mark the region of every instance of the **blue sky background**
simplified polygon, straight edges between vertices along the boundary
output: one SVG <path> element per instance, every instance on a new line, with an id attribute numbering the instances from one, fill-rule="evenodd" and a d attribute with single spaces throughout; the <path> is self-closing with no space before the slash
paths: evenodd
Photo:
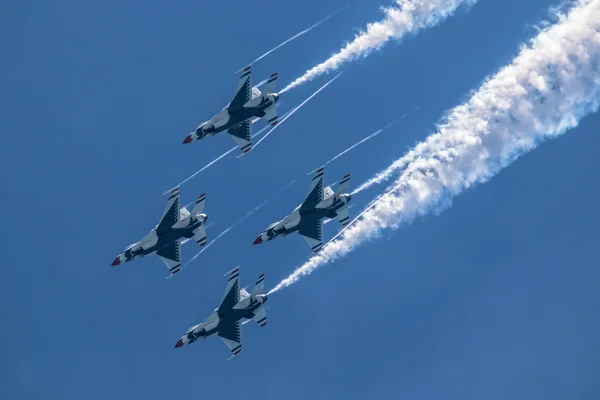
<path id="1" fill-rule="evenodd" d="M 483 0 L 469 12 L 462 11 L 441 25 L 348 66 L 342 76 L 295 115 L 246 158 L 227 158 L 181 187 L 183 205 L 206 191 L 210 239 L 296 177 L 300 181 L 237 227 L 172 280 L 158 257 L 150 257 L 114 268 L 107 267 L 125 246 L 140 239 L 157 223 L 167 198 L 160 194 L 232 146 L 233 140 L 222 136 L 188 146 L 179 144 L 196 124 L 211 117 L 231 98 L 238 77 L 232 73 L 265 51 L 343 5 L 346 0 L 289 2 L 118 1 L 96 3 L 73 1 L 3 3 L 0 7 L 0 110 L 3 236 L 3 274 L 0 284 L 0 399 L 210 398 L 321 399 L 599 399 L 600 351 L 598 233 L 600 116 L 592 115 L 564 137 L 541 146 L 486 184 L 466 192 L 442 215 L 422 218 L 408 228 L 391 233 L 269 298 L 269 324 L 263 329 L 252 323 L 243 326 L 244 353 L 227 363 L 228 349 L 215 337 L 176 351 L 172 347 L 187 328 L 202 321 L 217 306 L 225 287 L 224 272 L 240 264 L 242 285 L 250 285 L 264 271 L 268 289 L 307 259 L 309 249 L 298 235 L 256 247 L 250 244 L 268 224 L 285 216 L 305 195 L 311 178 L 303 175 L 399 115 L 421 106 L 395 127 L 328 166 L 325 181 L 332 182 L 351 172 L 353 188 L 432 132 L 441 115 L 468 95 L 485 77 L 514 57 L 522 41 L 536 34 L 531 25 L 547 17 L 550 0 Z M 329 56 L 368 22 L 381 19 L 380 1 L 357 1 L 325 24 L 254 65 L 255 83 L 277 71 L 283 86 Z M 327 80 L 323 78 L 282 95 L 282 111 L 292 108 Z M 382 187 L 352 197 L 357 206 L 365 205 Z M 183 261 L 189 260 L 199 249 L 192 242 L 183 246 Z M 324 226 L 325 238 L 333 236 L 340 226 L 333 222 Z"/>

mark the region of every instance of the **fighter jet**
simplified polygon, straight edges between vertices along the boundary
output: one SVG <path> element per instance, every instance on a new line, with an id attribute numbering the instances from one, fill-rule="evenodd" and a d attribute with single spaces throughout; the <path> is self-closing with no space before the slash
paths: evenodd
<path id="1" fill-rule="evenodd" d="M 155 253 L 165 263 L 172 275 L 180 271 L 180 255 L 181 239 L 186 238 L 195 240 L 200 246 L 204 246 L 207 242 L 205 227 L 208 216 L 202 212 L 204 208 L 206 195 L 200 195 L 190 213 L 185 207 L 179 208 L 179 188 L 175 188 L 171 192 L 164 212 L 159 223 L 140 241 L 130 245 L 118 256 L 114 260 L 111 266 L 115 266 L 132 260 L 136 258 Z"/>
<path id="2" fill-rule="evenodd" d="M 203 322 L 188 329 L 185 335 L 181 337 L 174 347 L 178 348 L 193 343 L 199 338 L 205 339 L 216 334 L 222 340 L 232 353 L 231 358 L 238 355 L 242 350 L 241 337 L 241 325 L 242 319 L 253 319 L 262 327 L 266 326 L 267 320 L 264 306 L 267 300 L 267 295 L 259 293 L 263 290 L 264 282 L 264 274 L 260 275 L 252 291 L 248 293 L 244 288 L 240 289 L 239 278 L 239 266 L 229 272 L 230 275 L 223 298 L 218 308 Z"/>
<path id="3" fill-rule="evenodd" d="M 263 233 L 257 237 L 253 244 L 259 244 L 273 239 L 279 236 L 284 236 L 297 231 L 311 248 L 313 252 L 318 252 L 322 246 L 322 222 L 323 218 L 336 219 L 345 227 L 349 222 L 348 204 L 351 199 L 351 195 L 343 193 L 347 190 L 350 174 L 345 175 L 334 192 L 329 186 L 323 187 L 323 178 L 324 172 L 323 168 L 319 168 L 316 172 L 307 195 L 303 203 L 281 221 L 269 225 Z"/>
<path id="4" fill-rule="evenodd" d="M 252 148 L 252 120 L 257 117 L 263 118 L 274 127 L 278 122 L 277 109 L 275 105 L 279 99 L 279 95 L 274 93 L 277 79 L 277 73 L 272 74 L 262 91 L 252 86 L 251 77 L 251 66 L 244 68 L 231 102 L 216 115 L 206 122 L 202 123 L 184 139 L 183 144 L 191 143 L 201 139 L 221 133 L 227 133 L 232 137 L 243 153 L 249 152 Z"/>

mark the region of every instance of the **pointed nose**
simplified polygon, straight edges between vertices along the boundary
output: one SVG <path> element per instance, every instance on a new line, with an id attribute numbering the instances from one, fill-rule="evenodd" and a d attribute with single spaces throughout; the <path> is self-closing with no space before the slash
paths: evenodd
<path id="1" fill-rule="evenodd" d="M 262 234 L 258 236 L 253 243 L 254 245 L 263 243 L 264 239 L 263 241 Z"/>
<path id="2" fill-rule="evenodd" d="M 192 142 L 192 134 L 190 134 L 184 139 L 183 144 L 188 144 Z"/>
<path id="3" fill-rule="evenodd" d="M 120 264 L 121 263 L 120 256 L 119 256 L 115 258 L 111 265 L 111 266 L 115 266 Z"/>
<path id="4" fill-rule="evenodd" d="M 178 348 L 183 346 L 184 344 L 182 339 L 178 339 L 180 340 L 175 344 L 174 348 Z"/>

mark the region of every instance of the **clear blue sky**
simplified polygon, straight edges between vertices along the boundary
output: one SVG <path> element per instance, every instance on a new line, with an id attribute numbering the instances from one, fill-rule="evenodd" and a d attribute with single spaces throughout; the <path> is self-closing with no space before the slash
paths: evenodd
<path id="1" fill-rule="evenodd" d="M 244 353 L 227 363 L 228 349 L 215 337 L 176 351 L 172 347 L 187 328 L 203 320 L 218 305 L 226 283 L 223 273 L 240 264 L 242 285 L 251 285 L 263 271 L 269 288 L 307 259 L 308 248 L 298 235 L 259 246 L 250 245 L 266 225 L 284 216 L 303 199 L 310 180 L 305 174 L 356 141 L 419 104 L 421 108 L 392 129 L 331 164 L 325 174 L 330 183 L 351 172 L 353 188 L 432 132 L 441 115 L 515 55 L 521 42 L 535 33 L 531 25 L 546 17 L 551 0 L 486 0 L 435 28 L 348 66 L 343 76 L 315 98 L 246 158 L 229 157 L 181 188 L 183 205 L 206 191 L 210 239 L 294 178 L 300 181 L 223 238 L 174 279 L 166 280 L 167 271 L 158 258 L 147 258 L 111 269 L 108 265 L 126 245 L 140 239 L 158 221 L 167 199 L 161 193 L 233 145 L 227 136 L 187 146 L 179 144 L 196 124 L 212 116 L 230 99 L 237 80 L 234 71 L 283 40 L 344 4 L 347 0 L 290 2 L 110 1 L 96 3 L 68 0 L 52 2 L 9 2 L 0 6 L 0 108 L 3 244 L 2 278 L 0 282 L 0 399 L 178 399 L 187 398 L 332 399 L 600 399 L 599 292 L 598 250 L 600 238 L 599 115 L 590 116 L 565 136 L 545 144 L 487 183 L 463 194 L 441 216 L 429 216 L 322 269 L 271 297 L 266 328 L 250 323 L 243 328 Z M 381 17 L 379 1 L 360 0 L 312 32 L 256 64 L 255 82 L 276 71 L 284 85 L 338 49 L 360 27 Z M 325 77 L 282 95 L 282 110 L 290 109 L 326 81 Z M 358 206 L 365 205 L 380 188 L 353 197 Z M 184 262 L 197 253 L 196 244 L 183 245 Z M 324 226 L 325 238 L 333 236 L 340 226 L 335 222 Z"/>

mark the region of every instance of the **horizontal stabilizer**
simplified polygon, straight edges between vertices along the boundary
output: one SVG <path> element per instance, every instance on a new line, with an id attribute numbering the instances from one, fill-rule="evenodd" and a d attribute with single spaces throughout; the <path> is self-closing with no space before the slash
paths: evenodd
<path id="1" fill-rule="evenodd" d="M 251 296 L 253 297 L 261 293 L 264 287 L 264 274 L 261 274 L 257 280 L 257 281 L 254 287 L 251 292 Z"/>
<path id="2" fill-rule="evenodd" d="M 264 115 L 262 118 L 267 121 L 267 123 L 271 125 L 272 126 L 274 126 L 278 124 L 278 111 L 275 105 L 271 105 L 268 109 L 265 110 Z"/>
<path id="3" fill-rule="evenodd" d="M 336 218 L 344 227 L 347 226 L 350 220 L 349 219 L 348 205 L 346 203 L 344 206 L 337 211 Z"/>
<path id="4" fill-rule="evenodd" d="M 335 197 L 339 197 L 340 194 L 344 194 L 348 191 L 350 176 L 350 174 L 348 174 L 343 177 L 335 191 Z"/>
<path id="5" fill-rule="evenodd" d="M 263 305 L 254 312 L 254 315 L 253 320 L 258 323 L 261 327 L 264 327 L 267 323 L 266 311 L 265 310 L 264 305 Z"/>
<path id="6" fill-rule="evenodd" d="M 207 237 L 204 224 L 194 230 L 194 234 L 193 239 L 201 246 L 202 246 L 206 245 L 207 241 Z"/>

